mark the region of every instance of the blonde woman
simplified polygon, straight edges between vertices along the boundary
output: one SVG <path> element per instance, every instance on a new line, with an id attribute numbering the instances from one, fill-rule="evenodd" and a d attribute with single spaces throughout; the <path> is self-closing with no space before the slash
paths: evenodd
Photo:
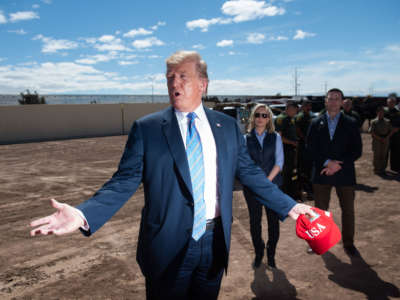
<path id="1" fill-rule="evenodd" d="M 249 122 L 248 133 L 245 137 L 249 154 L 254 161 L 267 175 L 268 179 L 280 187 L 282 183 L 281 171 L 283 166 L 284 160 L 282 141 L 280 135 L 276 132 L 270 108 L 264 104 L 258 104 L 253 109 L 251 113 Z M 244 194 L 248 207 L 250 218 L 250 228 L 254 249 L 255 247 L 255 259 L 253 265 L 256 269 L 260 266 L 264 254 L 265 244 L 261 236 L 262 232 L 261 222 L 262 216 L 262 204 L 256 200 L 256 195 L 244 186 Z M 265 206 L 268 223 L 268 232 L 267 253 L 268 265 L 273 268 L 276 268 L 275 259 L 275 252 L 279 236 L 279 219 L 277 214 L 273 211 Z"/>

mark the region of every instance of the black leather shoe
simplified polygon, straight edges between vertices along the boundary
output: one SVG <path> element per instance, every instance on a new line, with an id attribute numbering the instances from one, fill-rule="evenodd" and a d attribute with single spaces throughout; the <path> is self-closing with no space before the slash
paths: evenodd
<path id="1" fill-rule="evenodd" d="M 356 257 L 360 257 L 360 254 L 356 247 L 353 245 L 351 246 L 346 246 L 344 247 L 344 251 L 345 251 L 347 255 Z"/>
<path id="2" fill-rule="evenodd" d="M 263 255 L 256 255 L 256 256 L 253 263 L 253 267 L 256 268 L 260 267 L 263 257 Z"/>

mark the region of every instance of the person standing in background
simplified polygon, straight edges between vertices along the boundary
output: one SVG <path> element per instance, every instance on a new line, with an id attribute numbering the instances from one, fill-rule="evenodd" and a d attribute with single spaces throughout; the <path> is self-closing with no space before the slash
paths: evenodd
<path id="1" fill-rule="evenodd" d="M 385 110 L 385 118 L 389 119 L 390 122 L 395 131 L 390 138 L 389 148 L 390 164 L 390 169 L 395 172 L 400 173 L 400 129 L 399 131 L 400 125 L 400 111 L 396 107 L 397 100 L 393 95 L 387 99 L 387 107 Z"/>
<path id="2" fill-rule="evenodd" d="M 247 148 L 251 158 L 265 173 L 269 180 L 276 184 L 279 188 L 282 184 L 282 178 L 281 171 L 283 166 L 284 160 L 282 141 L 280 135 L 275 132 L 275 127 L 272 118 L 272 113 L 269 107 L 264 104 L 257 104 L 252 110 L 249 121 L 248 134 L 245 136 Z M 274 211 L 263 205 L 256 199 L 258 196 L 244 185 L 243 190 L 249 213 L 250 221 L 250 230 L 253 244 L 255 251 L 255 257 L 253 265 L 256 269 L 260 266 L 264 254 L 265 244 L 262 238 L 262 228 L 261 224 L 262 216 L 262 208 L 264 207 L 266 211 L 268 226 L 267 262 L 270 267 L 276 268 L 275 257 L 276 248 L 279 238 L 279 217 Z"/>
<path id="3" fill-rule="evenodd" d="M 354 208 L 356 177 L 355 168 L 355 161 L 362 156 L 362 141 L 358 125 L 354 119 L 347 116 L 340 110 L 343 103 L 343 92 L 336 88 L 328 91 L 325 99 L 326 112 L 311 122 L 306 141 L 306 146 L 313 163 L 313 170 L 312 179 L 314 192 L 315 206 L 323 210 L 328 210 L 329 206 L 331 190 L 335 187 L 342 212 L 342 233 L 344 250 L 348 255 L 355 256 L 360 255 L 354 244 L 355 226 L 355 217 Z"/>
<path id="4" fill-rule="evenodd" d="M 287 194 L 296 200 L 301 200 L 300 192 L 298 188 L 297 159 L 297 149 L 298 145 L 295 122 L 294 118 L 297 113 L 297 105 L 291 101 L 287 101 L 285 111 L 278 115 L 275 121 L 276 130 L 281 136 L 284 148 L 284 154 L 285 160 L 282 173 L 283 177 L 283 181 L 282 190 Z"/>
<path id="5" fill-rule="evenodd" d="M 311 179 L 311 163 L 309 158 L 305 150 L 305 141 L 308 130 L 311 123 L 312 118 L 311 113 L 312 105 L 310 101 L 304 100 L 302 103 L 300 111 L 295 118 L 296 132 L 298 138 L 297 157 L 297 167 L 299 179 L 299 188 L 301 192 L 305 192 L 308 200 L 313 200 L 313 195 Z"/>
<path id="6" fill-rule="evenodd" d="M 373 161 L 374 173 L 380 175 L 385 175 L 385 170 L 387 166 L 387 158 L 389 146 L 389 141 L 392 134 L 392 127 L 390 121 L 384 117 L 384 109 L 382 105 L 377 108 L 377 117 L 371 121 L 371 126 L 368 131 L 371 133 L 372 139 Z"/>
<path id="7" fill-rule="evenodd" d="M 353 109 L 353 104 L 351 99 L 345 99 L 343 102 L 343 110 L 344 114 L 350 117 L 354 118 L 360 129 L 362 125 L 361 116 L 354 110 Z"/>

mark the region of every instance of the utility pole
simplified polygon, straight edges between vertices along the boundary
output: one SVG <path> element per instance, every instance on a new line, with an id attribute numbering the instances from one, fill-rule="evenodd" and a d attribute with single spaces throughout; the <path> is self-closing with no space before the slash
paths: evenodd
<path id="1" fill-rule="evenodd" d="M 298 78 L 297 67 L 295 67 L 294 78 L 294 83 L 295 93 L 295 97 L 299 96 L 298 95 L 298 89 L 300 85 L 298 82 Z"/>
<path id="2" fill-rule="evenodd" d="M 374 92 L 374 88 L 372 83 L 369 88 L 369 95 L 371 95 L 372 96 Z"/>
<path id="3" fill-rule="evenodd" d="M 328 94 L 327 93 L 327 88 L 328 84 L 326 80 L 324 83 L 324 95 Z"/>

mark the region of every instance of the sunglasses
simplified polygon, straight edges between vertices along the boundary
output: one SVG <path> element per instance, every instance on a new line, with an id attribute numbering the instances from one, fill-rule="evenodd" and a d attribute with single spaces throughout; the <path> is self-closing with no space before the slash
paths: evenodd
<path id="1" fill-rule="evenodd" d="M 265 119 L 269 117 L 268 114 L 262 113 L 256 113 L 254 114 L 255 118 L 260 118 L 261 117 Z"/>

